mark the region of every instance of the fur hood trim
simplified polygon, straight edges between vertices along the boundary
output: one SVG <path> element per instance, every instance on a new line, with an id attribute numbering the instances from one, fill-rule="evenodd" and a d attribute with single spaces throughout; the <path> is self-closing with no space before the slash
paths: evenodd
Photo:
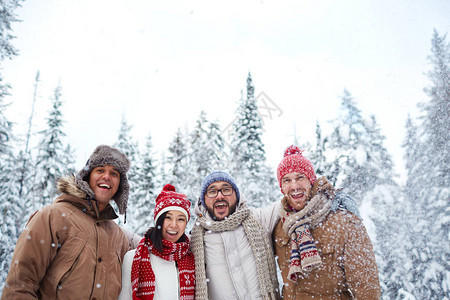
<path id="1" fill-rule="evenodd" d="M 84 191 L 80 189 L 76 183 L 75 176 L 73 175 L 69 175 L 71 176 L 63 177 L 59 178 L 57 182 L 57 192 L 60 193 L 65 193 L 82 199 L 86 199 L 87 195 Z"/>

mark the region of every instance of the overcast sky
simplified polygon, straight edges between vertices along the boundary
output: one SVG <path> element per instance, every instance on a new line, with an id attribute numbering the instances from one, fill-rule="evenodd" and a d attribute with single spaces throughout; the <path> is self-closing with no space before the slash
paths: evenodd
<path id="1" fill-rule="evenodd" d="M 344 87 L 353 95 L 364 115 L 374 114 L 387 138 L 386 145 L 393 156 L 399 174 L 403 168 L 401 144 L 403 140 L 405 120 L 408 114 L 417 115 L 417 103 L 428 99 L 422 89 L 430 83 L 424 73 L 430 68 L 427 62 L 434 27 L 442 35 L 450 30 L 450 0 L 399 0 L 393 1 L 351 0 L 234 1 L 180 0 L 157 1 L 149 0 L 47 0 L 35 1 L 27 0 L 17 12 L 22 22 L 14 24 L 15 45 L 20 52 L 19 56 L 3 64 L 3 79 L 12 85 L 11 105 L 6 115 L 16 124 L 16 133 L 24 134 L 31 109 L 34 79 L 38 69 L 41 75 L 33 130 L 41 130 L 49 108 L 50 98 L 58 82 L 62 86 L 65 129 L 70 143 L 76 150 L 77 169 L 81 167 L 96 146 L 101 143 L 112 144 L 116 141 L 122 116 L 133 126 L 132 134 L 143 146 L 146 135 L 151 134 L 155 148 L 160 153 L 166 150 L 177 129 L 192 128 L 202 109 L 210 120 L 217 120 L 224 129 L 233 119 L 241 94 L 245 90 L 248 71 L 252 74 L 256 95 L 261 95 L 272 110 L 261 109 L 265 126 L 264 141 L 269 164 L 275 169 L 285 148 L 293 143 L 295 134 L 300 142 L 314 142 L 315 124 L 317 120 L 326 128 L 326 121 L 336 117 Z"/>

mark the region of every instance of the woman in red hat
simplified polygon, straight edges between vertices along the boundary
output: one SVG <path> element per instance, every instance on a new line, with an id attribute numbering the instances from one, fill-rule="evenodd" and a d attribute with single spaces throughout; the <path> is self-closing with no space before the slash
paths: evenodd
<path id="1" fill-rule="evenodd" d="M 127 252 L 124 258 L 122 269 L 122 290 L 119 296 L 118 300 L 141 299 L 156 300 L 160 299 L 169 300 L 194 300 L 195 286 L 195 268 L 194 257 L 189 248 L 190 242 L 185 233 L 185 229 L 190 217 L 190 202 L 184 194 L 176 192 L 174 187 L 168 184 L 164 187 L 162 192 L 158 195 L 154 212 L 155 227 L 150 228 L 135 250 Z"/>

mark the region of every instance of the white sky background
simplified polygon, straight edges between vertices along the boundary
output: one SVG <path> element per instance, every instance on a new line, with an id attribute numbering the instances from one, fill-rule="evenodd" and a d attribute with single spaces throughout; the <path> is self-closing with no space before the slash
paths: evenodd
<path id="1" fill-rule="evenodd" d="M 171 0 L 164 1 L 142 0 L 119 1 L 115 0 L 26 0 L 17 12 L 22 22 L 12 26 L 17 37 L 13 42 L 20 52 L 19 56 L 3 63 L 3 79 L 12 85 L 8 118 L 16 123 L 15 133 L 25 135 L 32 102 L 34 78 L 38 69 L 42 73 L 33 131 L 43 129 L 50 105 L 50 98 L 59 81 L 62 87 L 65 128 L 70 144 L 76 149 L 77 168 L 81 168 L 96 145 L 116 143 L 122 116 L 133 126 L 132 134 L 142 146 L 149 132 L 158 155 L 166 151 L 178 128 L 192 128 L 202 109 L 210 120 L 217 120 L 224 129 L 233 119 L 242 90 L 245 94 L 247 73 L 252 73 L 256 96 L 263 91 L 283 112 L 265 120 L 264 141 L 269 164 L 275 169 L 286 147 L 294 142 L 294 130 L 299 141 L 314 143 L 316 119 L 324 126 L 337 115 L 344 87 L 354 96 L 364 116 L 375 115 L 387 139 L 385 144 L 394 158 L 398 173 L 403 173 L 402 148 L 407 114 L 418 115 L 417 103 L 428 99 L 422 89 L 430 83 L 424 73 L 430 68 L 426 58 L 430 53 L 433 27 L 442 35 L 450 30 L 450 0 L 401 0 L 391 1 L 353 0 L 239 1 Z"/>

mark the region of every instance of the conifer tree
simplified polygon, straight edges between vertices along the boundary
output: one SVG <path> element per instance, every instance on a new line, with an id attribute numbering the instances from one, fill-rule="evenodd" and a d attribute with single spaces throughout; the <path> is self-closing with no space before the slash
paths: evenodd
<path id="1" fill-rule="evenodd" d="M 207 135 L 207 124 L 206 113 L 202 110 L 196 122 L 196 125 L 192 131 L 189 136 L 189 153 L 188 157 L 189 163 L 188 162 L 189 170 L 189 176 L 186 182 L 188 186 L 192 187 L 196 186 L 200 186 L 202 180 L 207 174 L 210 167 L 211 157 L 214 153 L 209 152 L 208 146 L 209 142 Z"/>
<path id="2" fill-rule="evenodd" d="M 134 196 L 136 197 L 132 200 L 135 202 L 134 209 L 135 210 L 134 217 L 136 218 L 135 222 L 136 233 L 144 235 L 147 230 L 153 223 L 153 212 L 155 205 L 155 200 L 158 192 L 155 185 L 157 181 L 156 174 L 156 162 L 154 158 L 153 147 L 150 135 L 147 135 L 146 141 L 144 149 L 139 156 L 139 162 L 136 168 L 137 173 L 136 176 L 136 182 Z"/>
<path id="3" fill-rule="evenodd" d="M 386 149 L 382 145 L 384 138 L 380 133 L 374 116 L 368 120 L 363 118 L 361 113 L 350 93 L 345 89 L 342 98 L 341 113 L 343 114 L 333 121 L 334 132 L 327 138 L 330 142 L 329 149 L 335 153 L 333 163 L 331 169 L 331 176 L 335 185 L 344 187 L 349 194 L 353 195 L 360 204 L 365 193 L 372 190 L 377 184 L 392 183 L 394 175 L 392 160 Z"/>
<path id="4" fill-rule="evenodd" d="M 0 296 L 4 284 L 11 260 L 16 241 L 22 227 L 23 219 L 21 216 L 22 197 L 21 199 L 16 192 L 18 187 L 16 176 L 22 171 L 16 167 L 21 165 L 21 161 L 13 154 L 13 142 L 15 138 L 12 132 L 12 122 L 6 117 L 5 113 L 7 105 L 4 101 L 5 96 L 9 94 L 9 85 L 4 83 L 0 73 L 0 233 L 0 269 L 5 272 L 0 272 Z M 18 21 L 14 12 L 23 0 L 2 0 L 0 4 L 0 62 L 7 58 L 12 59 L 17 53 L 17 51 L 10 41 L 15 37 L 11 34 L 12 28 L 12 23 Z"/>
<path id="5" fill-rule="evenodd" d="M 9 85 L 2 83 L 2 79 L 0 76 L 0 154 L 10 154 L 12 151 L 10 143 L 12 136 L 12 129 L 13 123 L 6 117 L 5 113 L 8 105 L 4 101 L 5 96 L 9 95 Z"/>
<path id="6" fill-rule="evenodd" d="M 325 176 L 329 180 L 331 180 L 329 174 L 331 168 L 331 164 L 327 162 L 326 156 L 326 152 L 328 141 L 328 137 L 322 137 L 322 131 L 319 123 L 317 120 L 316 125 L 316 143 L 313 151 L 311 151 L 310 158 L 313 165 L 315 169 L 317 176 Z"/>
<path id="7" fill-rule="evenodd" d="M 11 44 L 11 40 L 16 37 L 14 37 L 11 32 L 12 30 L 12 23 L 19 21 L 16 17 L 15 10 L 22 5 L 20 3 L 24 0 L 2 0 L 0 3 L 0 12 L 1 10 L 0 19 L 0 60 L 3 60 L 7 58 L 11 59 L 13 57 L 17 55 L 17 49 Z"/>
<path id="8" fill-rule="evenodd" d="M 12 155 L 8 155 L 0 154 L 1 158 L 0 173 L 0 259 L 0 268 L 5 271 L 0 273 L 0 290 L 2 290 L 11 261 L 12 256 L 17 239 L 22 231 L 27 219 L 23 216 L 26 199 L 19 197 L 18 182 L 20 163 L 17 158 Z"/>
<path id="9" fill-rule="evenodd" d="M 162 173 L 168 175 L 163 177 L 162 186 L 161 184 L 160 190 L 162 190 L 163 185 L 169 183 L 175 186 L 177 190 L 182 192 L 187 189 L 186 183 L 189 176 L 187 172 L 188 168 L 188 157 L 187 142 L 185 136 L 179 128 L 176 132 L 174 137 L 169 146 L 168 153 L 168 157 L 165 158 L 164 169 Z"/>
<path id="10" fill-rule="evenodd" d="M 423 104 L 422 109 L 424 113 L 422 125 L 426 132 L 426 137 L 425 144 L 430 152 L 435 154 L 430 156 L 430 164 L 433 168 L 433 172 L 429 180 L 439 186 L 450 186 L 450 154 L 448 150 L 450 147 L 450 46 L 446 39 L 446 35 L 440 36 L 435 29 L 433 36 L 431 52 L 433 54 L 428 58 L 433 68 L 429 71 L 428 76 L 431 81 L 432 85 L 425 89 L 425 91 L 429 97 L 429 101 Z"/>
<path id="11" fill-rule="evenodd" d="M 16 175 L 18 174 L 16 158 L 14 157 L 12 142 L 14 138 L 12 130 L 14 124 L 5 116 L 7 106 L 4 102 L 4 98 L 8 93 L 9 86 L 2 83 L 0 86 L 0 233 L 0 266 L 1 270 L 8 270 L 11 260 L 15 244 L 22 224 L 20 222 L 22 201 L 18 198 L 17 189 L 17 182 Z M 0 288 L 3 288 L 3 284 L 8 273 L 3 271 L 0 275 Z"/>
<path id="12" fill-rule="evenodd" d="M 61 86 L 59 85 L 55 88 L 52 100 L 52 105 L 47 118 L 47 128 L 38 133 L 41 137 L 38 147 L 38 152 L 34 177 L 35 185 L 34 183 L 35 210 L 52 202 L 56 194 L 56 181 L 60 176 L 69 174 L 74 172 L 73 159 L 69 152 L 67 154 L 67 143 L 64 141 L 65 137 L 63 130 L 63 121 L 61 108 L 63 104 L 61 90 Z"/>
<path id="13" fill-rule="evenodd" d="M 205 177 L 214 170 L 222 169 L 221 153 L 222 153 L 224 147 L 224 143 L 220 133 L 218 124 L 208 121 L 205 112 L 201 111 L 195 127 L 189 136 L 188 175 L 186 180 L 187 188 L 186 193 L 188 198 L 192 199 L 196 198 L 199 188 L 204 177 Z"/>
<path id="14" fill-rule="evenodd" d="M 208 125 L 207 138 L 209 142 L 208 148 L 215 153 L 212 156 L 211 166 L 210 169 L 213 170 L 221 170 L 225 169 L 228 163 L 228 149 L 224 140 L 222 134 L 219 124 L 215 122 L 209 122 Z"/>
<path id="15" fill-rule="evenodd" d="M 444 299 L 449 296 L 450 288 L 447 281 L 450 276 L 450 253 L 448 249 L 450 230 L 450 212 L 449 208 L 450 188 L 450 131 L 450 49 L 445 35 L 441 36 L 434 30 L 430 57 L 431 69 L 428 75 L 432 85 L 424 89 L 430 100 L 421 104 L 421 117 L 417 126 L 408 125 L 407 129 L 410 135 L 404 144 L 406 153 L 407 164 L 412 167 L 409 171 L 406 186 L 406 193 L 412 202 L 413 211 L 415 215 L 411 213 L 410 226 L 412 227 L 410 239 L 414 244 L 414 248 L 411 252 L 413 269 L 411 273 L 411 281 L 414 286 L 413 294 L 419 299 Z"/>
<path id="16" fill-rule="evenodd" d="M 423 169 L 420 168 L 420 164 L 418 164 L 418 160 L 422 158 L 419 154 L 420 148 L 419 144 L 418 129 L 414 122 L 409 114 L 405 125 L 406 131 L 406 136 L 402 145 L 405 151 L 404 158 L 406 165 L 405 165 L 407 173 L 407 180 L 405 188 L 405 194 L 411 203 L 416 203 L 419 193 L 421 183 L 419 179 L 424 177 Z"/>
<path id="17" fill-rule="evenodd" d="M 241 99 L 236 113 L 237 117 L 233 125 L 230 148 L 230 155 L 231 173 L 240 185 L 241 195 L 245 195 L 248 200 L 249 205 L 257 207 L 265 206 L 275 200 L 273 191 L 277 189 L 276 181 L 274 177 L 274 172 L 267 167 L 264 146 L 262 141 L 263 125 L 261 117 L 258 112 L 258 108 L 254 93 L 254 87 L 250 72 L 247 79 L 247 95 L 245 99 Z"/>
<path id="18" fill-rule="evenodd" d="M 127 210 L 126 215 L 123 220 L 126 222 L 126 227 L 133 231 L 135 230 L 138 221 L 135 215 L 137 213 L 134 206 L 138 205 L 136 202 L 136 194 L 137 192 L 136 187 L 138 160 L 139 154 L 138 143 L 133 139 L 131 134 L 131 130 L 133 126 L 128 124 L 124 116 L 122 119 L 117 142 L 112 146 L 118 149 L 125 154 L 128 158 L 130 162 L 130 167 L 127 173 L 127 176 L 130 187 L 129 198 L 127 205 Z M 119 224 L 122 224 L 122 220 L 123 219 L 119 218 Z M 114 207 L 116 203 L 112 201 L 111 203 Z"/>

